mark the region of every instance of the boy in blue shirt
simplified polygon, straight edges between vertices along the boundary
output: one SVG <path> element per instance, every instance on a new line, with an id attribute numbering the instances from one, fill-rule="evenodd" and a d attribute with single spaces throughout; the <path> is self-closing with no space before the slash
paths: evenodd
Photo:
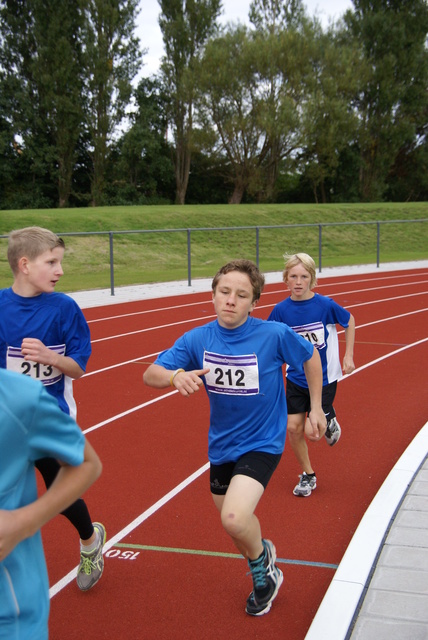
<path id="1" fill-rule="evenodd" d="M 65 248 L 63 240 L 49 230 L 38 227 L 28 227 L 10 232 L 8 244 L 8 259 L 14 278 L 12 287 L 0 291 L 0 367 L 27 375 L 41 382 L 58 403 L 62 410 L 76 420 L 76 405 L 73 395 L 72 382 L 84 374 L 91 351 L 90 331 L 82 312 L 74 300 L 64 294 L 54 292 L 55 286 L 63 273 L 62 264 Z M 97 583 L 103 573 L 104 563 L 102 552 L 106 537 L 105 527 L 100 523 L 92 522 L 86 503 L 80 498 L 62 513 L 76 529 L 80 538 L 80 562 L 77 574 L 77 584 L 82 591 L 87 591 Z M 52 484 L 60 468 L 55 458 L 46 457 L 36 461 L 36 466 L 43 478 L 47 488 Z"/>
<path id="2" fill-rule="evenodd" d="M 339 358 L 339 351 L 336 324 L 344 327 L 346 347 L 343 362 L 343 372 L 348 375 L 355 369 L 353 354 L 355 334 L 355 320 L 351 313 L 339 305 L 332 299 L 311 291 L 316 285 L 316 272 L 314 260 L 307 253 L 300 253 L 284 257 L 286 261 L 282 278 L 290 291 L 290 296 L 275 306 L 268 319 L 285 323 L 314 346 L 320 355 L 323 373 L 322 405 L 327 421 L 326 440 L 331 447 L 340 439 L 341 428 L 337 420 L 333 402 L 336 394 L 337 382 L 342 377 L 342 370 Z M 307 380 L 302 372 L 291 365 L 286 370 L 286 395 L 287 401 L 289 442 L 302 469 L 302 474 L 292 493 L 299 497 L 308 497 L 316 487 L 317 478 L 310 461 L 305 434 L 306 415 L 310 410 L 310 399 Z M 310 431 L 308 438 L 313 440 Z"/>
<path id="3" fill-rule="evenodd" d="M 100 475 L 102 467 L 97 455 L 74 420 L 59 408 L 54 398 L 46 392 L 43 386 L 26 376 L 0 369 L 0 616 L 0 640 L 48 640 L 49 584 L 40 531 L 41 527 L 80 496 Z M 47 455 L 61 461 L 55 481 L 41 497 L 37 497 L 37 485 L 34 468 L 36 460 Z"/>
<path id="4" fill-rule="evenodd" d="M 308 380 L 312 406 L 310 420 L 314 434 L 325 428 L 325 418 L 321 405 L 322 372 L 318 353 L 313 346 L 283 324 L 264 321 L 250 316 L 260 297 L 265 279 L 255 264 L 248 260 L 235 260 L 223 266 L 212 280 L 212 296 L 217 319 L 186 333 L 169 349 L 161 353 L 144 374 L 144 383 L 156 388 L 176 387 L 182 396 L 189 397 L 204 385 L 210 401 L 210 417 L 208 452 L 210 463 L 210 486 L 214 502 L 220 513 L 222 525 L 248 563 L 253 579 L 253 589 L 246 602 L 246 613 L 258 617 L 269 612 L 283 579 L 282 572 L 276 565 L 276 551 L 272 542 L 262 537 L 260 523 L 254 512 L 281 457 L 285 442 L 287 418 L 282 366 L 286 362 L 305 371 Z"/>

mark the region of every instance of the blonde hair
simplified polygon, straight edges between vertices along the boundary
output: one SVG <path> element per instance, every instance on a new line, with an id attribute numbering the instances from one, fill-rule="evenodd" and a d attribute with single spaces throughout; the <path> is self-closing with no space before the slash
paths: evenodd
<path id="1" fill-rule="evenodd" d="M 45 251 L 52 250 L 57 247 L 65 248 L 65 244 L 62 239 L 51 231 L 47 229 L 35 226 L 12 230 L 9 235 L 7 255 L 10 267 L 14 275 L 18 272 L 18 264 L 20 259 L 25 256 L 30 260 L 34 260 Z"/>
<path id="2" fill-rule="evenodd" d="M 317 284 L 316 273 L 316 268 L 315 263 L 313 259 L 309 254 L 305 253 L 297 253 L 292 255 L 284 254 L 285 266 L 283 273 L 283 281 L 287 283 L 288 275 L 289 271 L 293 268 L 299 264 L 302 264 L 304 268 L 308 271 L 311 277 L 310 285 L 310 289 L 314 288 Z"/>
<path id="3" fill-rule="evenodd" d="M 265 282 L 264 276 L 260 271 L 256 264 L 249 260 L 243 259 L 238 259 L 231 261 L 219 269 L 212 282 L 212 291 L 215 292 L 219 280 L 221 276 L 233 271 L 236 271 L 247 274 L 251 283 L 253 294 L 252 302 L 258 301 L 261 295 Z"/>

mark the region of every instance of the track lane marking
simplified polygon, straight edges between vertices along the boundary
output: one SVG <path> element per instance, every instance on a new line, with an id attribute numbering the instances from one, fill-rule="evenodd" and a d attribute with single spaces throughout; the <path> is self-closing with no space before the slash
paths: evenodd
<path id="1" fill-rule="evenodd" d="M 220 557 L 238 559 L 242 560 L 244 558 L 241 554 L 204 550 L 181 548 L 136 544 L 117 543 L 114 547 L 125 549 L 161 552 L 204 556 L 213 557 Z M 335 570 L 338 568 L 338 564 L 310 561 L 280 558 L 276 557 L 276 562 L 290 565 L 309 566 L 315 567 L 328 568 Z"/>
<path id="2" fill-rule="evenodd" d="M 141 364 L 145 364 L 144 360 L 157 356 L 160 352 L 160 351 L 150 354 L 141 356 L 96 370 L 84 374 L 81 379 L 94 375 L 129 364 L 141 362 Z M 380 324 L 387 321 L 394 320 L 428 311 L 428 307 L 425 308 L 381 319 L 360 325 L 356 326 L 356 330 L 376 324 Z M 338 335 L 345 332 L 343 330 L 339 330 Z M 353 307 L 349 305 L 348 309 Z M 361 306 L 360 304 L 353 306 Z M 108 340 L 106 338 L 101 340 Z M 398 298 L 402 300 L 402 297 Z M 368 303 L 373 305 L 374 303 Z M 182 324 L 181 322 L 176 324 Z"/>
<path id="3" fill-rule="evenodd" d="M 114 536 L 105 543 L 103 551 L 105 553 L 119 542 L 147 519 L 155 513 L 163 506 L 205 472 L 209 469 L 209 462 L 207 462 L 141 514 Z M 398 349 L 392 352 L 363 365 L 341 379 L 343 381 L 360 372 L 374 365 L 413 347 L 419 346 L 428 341 L 428 337 Z M 49 593 L 51 598 L 59 592 L 75 579 L 78 566 L 77 564 L 71 571 L 50 588 Z M 143 407 L 168 397 L 178 392 L 176 390 L 150 401 L 121 414 L 117 417 L 129 414 Z M 84 431 L 86 433 L 115 420 L 115 416 Z"/>
<path id="4" fill-rule="evenodd" d="M 162 400 L 170 397 L 178 393 L 177 389 L 161 395 L 113 416 L 84 430 L 83 433 L 86 434 L 96 430 L 119 419 Z M 339 382 L 344 380 L 367 368 L 396 355 L 408 349 L 422 344 L 428 341 L 428 337 L 426 337 L 413 343 L 403 346 L 376 359 L 358 367 L 351 373 L 343 376 L 339 381 Z"/>
<path id="5" fill-rule="evenodd" d="M 122 539 L 136 528 L 184 489 L 205 472 L 209 469 L 209 463 L 206 463 L 196 471 L 174 488 L 141 514 L 114 536 L 105 543 L 103 550 L 103 555 Z M 52 587 L 50 588 L 49 593 L 51 598 L 59 592 L 73 580 L 75 579 L 78 566 L 77 564 L 72 570 Z"/>
<path id="6" fill-rule="evenodd" d="M 88 324 L 93 324 L 105 321 L 108 321 L 153 313 L 187 308 L 204 304 L 211 303 L 211 299 L 206 300 L 163 307 L 155 308 L 122 314 L 87 320 Z M 357 284 L 368 282 L 375 283 L 373 282 L 388 280 L 389 282 L 394 278 L 408 278 L 414 275 L 425 277 L 426 273 L 408 274 L 388 278 L 383 277 L 372 279 L 368 278 L 355 280 L 348 280 L 345 282 L 330 282 L 317 284 L 317 288 L 324 288 L 344 285 Z M 275 295 L 284 291 L 286 289 L 279 289 L 271 291 L 264 290 L 263 295 Z M 206 292 L 202 292 L 185 294 L 190 296 L 197 295 L 211 294 L 211 289 L 207 288 Z M 384 286 L 368 289 L 362 289 L 354 292 L 371 291 L 386 288 Z M 412 281 L 410 285 L 416 285 L 428 281 L 424 280 L 418 282 Z M 133 304 L 140 301 L 136 300 L 129 303 L 118 303 L 121 304 Z M 403 284 L 391 285 L 392 287 L 397 286 L 405 286 L 406 283 Z M 343 293 L 336 293 L 333 295 L 343 295 Z M 269 283 L 274 285 L 278 283 Z M 322 277 L 320 274 L 318 277 Z"/>
<path id="7" fill-rule="evenodd" d="M 138 330 L 91 340 L 91 344 L 94 344 L 111 340 L 148 332 L 181 325 L 204 320 L 205 321 L 216 318 L 216 314 L 211 314 L 206 316 L 182 320 L 176 322 L 148 327 Z M 417 296 L 428 295 L 428 291 L 415 294 L 402 295 L 391 298 L 378 299 L 373 301 L 359 303 L 352 305 L 346 305 L 347 309 L 375 304 L 386 303 L 396 300 L 402 300 L 406 298 L 414 298 Z M 276 303 L 265 305 L 258 305 L 255 309 L 267 309 L 273 307 Z M 417 313 L 418 311 L 408 313 Z"/>

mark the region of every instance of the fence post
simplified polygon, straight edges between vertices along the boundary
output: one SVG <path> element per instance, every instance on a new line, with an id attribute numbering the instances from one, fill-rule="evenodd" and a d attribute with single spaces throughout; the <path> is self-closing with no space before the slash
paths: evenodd
<path id="1" fill-rule="evenodd" d="M 191 230 L 187 228 L 187 255 L 188 261 L 187 259 L 188 265 L 188 286 L 191 286 Z"/>
<path id="2" fill-rule="evenodd" d="M 322 226 L 323 225 L 319 224 L 319 270 L 320 274 L 322 270 Z"/>
<path id="3" fill-rule="evenodd" d="M 109 231 L 109 239 L 110 261 L 110 279 L 111 295 L 113 296 L 115 295 L 114 290 L 114 273 L 113 252 L 113 232 Z"/>
<path id="4" fill-rule="evenodd" d="M 256 264 L 258 268 L 259 266 L 259 227 L 256 227 Z"/>
<path id="5" fill-rule="evenodd" d="M 381 223 L 377 222 L 377 268 L 379 268 L 380 264 L 380 224 Z"/>

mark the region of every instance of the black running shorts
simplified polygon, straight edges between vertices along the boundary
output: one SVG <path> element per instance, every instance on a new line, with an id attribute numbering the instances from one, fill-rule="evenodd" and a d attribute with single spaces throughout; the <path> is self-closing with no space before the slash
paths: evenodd
<path id="1" fill-rule="evenodd" d="M 272 454 L 264 452 L 252 451 L 245 454 L 236 462 L 229 462 L 219 465 L 210 464 L 210 481 L 211 493 L 218 495 L 225 495 L 231 480 L 234 475 L 244 475 L 253 478 L 262 484 L 265 489 L 281 458 L 281 454 Z"/>
<path id="2" fill-rule="evenodd" d="M 287 379 L 286 382 L 286 388 L 287 410 L 289 414 L 309 413 L 310 409 L 310 398 L 309 389 L 304 387 L 299 386 Z M 337 380 L 324 386 L 322 390 L 322 407 L 328 421 L 337 415 L 336 414 L 333 406 L 333 402 L 336 394 L 337 386 Z"/>

